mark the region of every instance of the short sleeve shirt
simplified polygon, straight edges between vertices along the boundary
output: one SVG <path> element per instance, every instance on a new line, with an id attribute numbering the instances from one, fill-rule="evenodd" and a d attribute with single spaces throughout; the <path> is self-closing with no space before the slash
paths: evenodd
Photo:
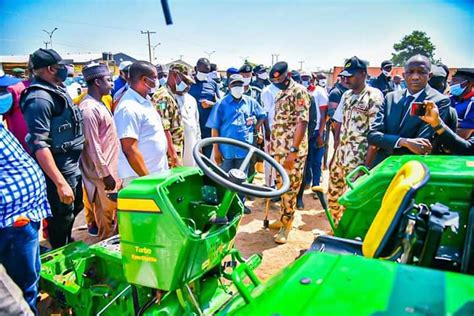
<path id="1" fill-rule="evenodd" d="M 213 108 L 203 108 L 200 101 L 204 99 L 209 101 L 216 102 L 220 98 L 220 94 L 219 89 L 216 82 L 212 80 L 202 81 L 195 80 L 197 82 L 190 87 L 189 94 L 195 98 L 198 105 L 200 126 L 201 130 L 202 138 L 210 137 L 211 135 L 210 129 L 206 128 L 206 124 L 209 116 Z"/>
<path id="2" fill-rule="evenodd" d="M 128 138 L 136 139 L 138 143 L 138 148 L 144 159 L 146 166 L 151 174 L 169 169 L 168 168 L 167 155 L 167 142 L 160 116 L 148 98 L 144 98 L 131 88 L 125 92 L 114 113 L 114 119 L 119 139 Z M 119 153 L 118 167 L 119 171 L 119 177 L 123 179 L 129 177 L 138 176 L 129 163 L 122 150 Z"/>
<path id="3" fill-rule="evenodd" d="M 225 137 L 241 141 L 251 144 L 253 143 L 253 134 L 255 126 L 258 120 L 265 118 L 266 114 L 256 100 L 245 95 L 237 102 L 232 95 L 228 94 L 214 106 L 207 122 L 206 127 L 218 130 L 221 137 Z M 247 151 L 235 146 L 221 144 L 219 148 L 225 159 L 235 159 L 245 158 Z"/>
<path id="4" fill-rule="evenodd" d="M 328 95 L 326 89 L 323 88 L 319 86 L 316 86 L 316 87 L 313 93 L 312 93 L 314 98 L 315 104 L 316 105 L 317 119 L 315 129 L 319 129 L 320 125 L 321 109 L 322 108 L 327 108 L 328 104 Z"/>

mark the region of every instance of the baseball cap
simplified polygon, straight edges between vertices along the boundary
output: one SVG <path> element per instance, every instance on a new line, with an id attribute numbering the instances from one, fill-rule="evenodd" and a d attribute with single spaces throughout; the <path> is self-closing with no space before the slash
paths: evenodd
<path id="1" fill-rule="evenodd" d="M 46 67 L 51 66 L 57 64 L 67 64 L 71 62 L 64 60 L 62 58 L 55 50 L 51 49 L 46 49 L 40 48 L 31 55 L 31 60 L 33 65 L 33 69 L 37 69 Z"/>
<path id="2" fill-rule="evenodd" d="M 0 87 L 7 87 L 15 84 L 21 81 L 21 80 L 15 77 L 6 74 L 2 74 L 4 75 L 0 76 Z"/>
<path id="3" fill-rule="evenodd" d="M 239 82 L 244 83 L 244 79 L 242 75 L 238 74 L 234 74 L 229 77 L 229 83 L 228 83 L 229 85 L 235 82 Z"/>
<path id="4" fill-rule="evenodd" d="M 181 64 L 176 63 L 171 65 L 170 68 L 171 71 L 174 71 L 180 74 L 184 77 L 186 83 L 190 84 L 194 84 L 195 83 L 194 79 L 190 76 L 191 69 L 188 66 Z"/>
<path id="5" fill-rule="evenodd" d="M 384 60 L 381 64 L 381 68 L 389 67 L 393 67 L 393 63 L 389 60 Z"/>
<path id="6" fill-rule="evenodd" d="M 350 58 L 346 61 L 343 71 L 339 74 L 339 76 L 348 77 L 353 76 L 356 72 L 361 71 L 367 71 L 367 66 L 366 62 L 362 60 L 355 56 Z"/>

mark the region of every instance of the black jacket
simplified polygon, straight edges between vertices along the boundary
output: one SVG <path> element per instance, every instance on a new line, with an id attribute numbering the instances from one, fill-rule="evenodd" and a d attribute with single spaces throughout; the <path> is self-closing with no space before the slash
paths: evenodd
<path id="1" fill-rule="evenodd" d="M 394 86 L 390 76 L 389 78 L 382 73 L 373 81 L 372 85 L 373 87 L 378 89 L 382 92 L 384 96 L 388 93 L 394 91 Z"/>
<path id="2" fill-rule="evenodd" d="M 442 144 L 447 148 L 451 150 L 453 154 L 458 155 L 474 155 L 474 136 L 466 140 L 462 138 L 456 134 L 450 129 L 446 128 L 445 132 L 439 135 L 438 140 Z"/>

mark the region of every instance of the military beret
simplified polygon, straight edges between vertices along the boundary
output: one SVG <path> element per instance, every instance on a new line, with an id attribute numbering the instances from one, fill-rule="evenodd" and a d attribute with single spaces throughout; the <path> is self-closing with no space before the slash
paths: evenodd
<path id="1" fill-rule="evenodd" d="M 295 70 L 292 70 L 291 73 L 291 77 L 296 81 L 301 81 L 301 77 L 299 72 Z"/>
<path id="2" fill-rule="evenodd" d="M 469 79 L 472 80 L 474 79 L 474 68 L 459 68 L 454 75 L 455 76 L 461 76 Z"/>
<path id="3" fill-rule="evenodd" d="M 106 64 L 92 63 L 87 65 L 82 69 L 82 73 L 85 81 L 87 81 L 99 78 L 106 76 L 108 76 L 111 74 Z"/>
<path id="4" fill-rule="evenodd" d="M 278 62 L 275 64 L 273 66 L 270 71 L 270 78 L 272 79 L 276 79 L 283 75 L 285 75 L 288 71 L 288 65 L 286 62 L 282 61 L 283 62 Z"/>
<path id="5" fill-rule="evenodd" d="M 248 64 L 245 64 L 239 68 L 238 72 L 241 73 L 248 73 L 252 72 L 252 66 Z"/>

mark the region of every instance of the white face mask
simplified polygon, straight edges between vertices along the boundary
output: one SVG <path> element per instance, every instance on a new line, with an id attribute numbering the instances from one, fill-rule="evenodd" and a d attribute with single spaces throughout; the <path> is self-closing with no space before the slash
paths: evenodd
<path id="1" fill-rule="evenodd" d="M 244 84 L 244 86 L 246 86 L 250 85 L 251 79 L 251 77 L 247 78 L 243 78 Z"/>
<path id="2" fill-rule="evenodd" d="M 165 77 L 161 78 L 160 77 L 159 82 L 160 86 L 165 86 L 167 83 L 167 78 Z"/>
<path id="3" fill-rule="evenodd" d="M 176 91 L 179 92 L 183 92 L 188 86 L 185 82 L 181 81 L 180 83 L 176 85 Z"/>
<path id="4" fill-rule="evenodd" d="M 302 81 L 302 85 L 307 88 L 309 85 L 309 81 Z"/>
<path id="5" fill-rule="evenodd" d="M 231 87 L 230 90 L 231 94 L 234 98 L 239 99 L 242 97 L 244 91 L 244 87 L 238 86 L 236 87 Z"/>
<path id="6" fill-rule="evenodd" d="M 200 81 L 207 81 L 209 77 L 209 74 L 200 72 L 198 71 L 196 74 L 196 78 Z"/>
<path id="7" fill-rule="evenodd" d="M 391 73 L 390 71 L 382 70 L 382 73 L 387 77 L 389 77 Z"/>
<path id="8" fill-rule="evenodd" d="M 327 83 L 327 80 L 325 79 L 320 79 L 318 82 L 321 87 L 325 87 Z"/>
<path id="9" fill-rule="evenodd" d="M 209 73 L 209 78 L 214 80 L 215 79 L 220 79 L 220 74 L 216 71 L 211 71 L 213 72 Z"/>
<path id="10" fill-rule="evenodd" d="M 151 87 L 147 85 L 149 84 L 145 85 L 149 88 L 149 93 L 147 94 L 154 94 L 159 87 L 160 85 L 160 83 L 158 79 L 156 79 L 155 82 L 155 87 Z"/>
<path id="11" fill-rule="evenodd" d="M 269 78 L 269 74 L 265 72 L 263 73 L 257 74 L 257 77 L 263 80 L 267 80 Z"/>

